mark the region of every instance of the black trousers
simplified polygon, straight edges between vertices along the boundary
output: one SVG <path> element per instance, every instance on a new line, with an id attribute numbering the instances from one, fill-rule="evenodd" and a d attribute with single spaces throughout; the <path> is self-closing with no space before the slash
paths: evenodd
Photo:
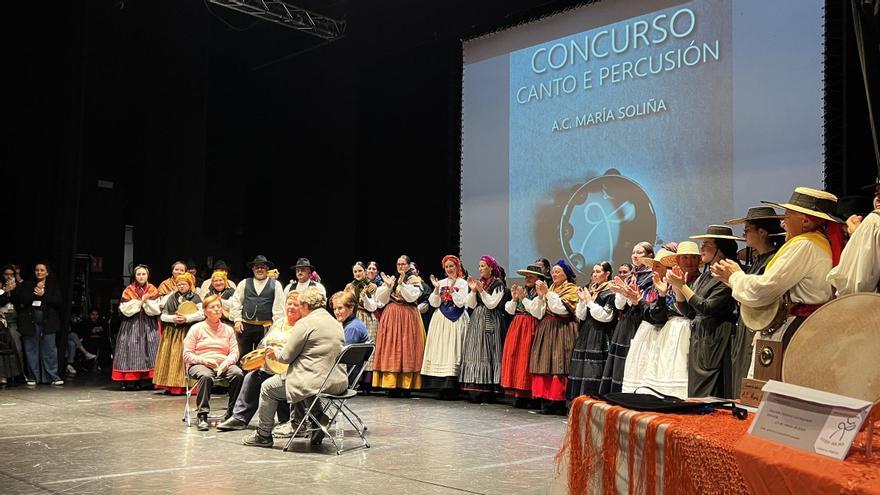
<path id="1" fill-rule="evenodd" d="M 243 332 L 237 335 L 237 340 L 240 356 L 243 356 L 257 348 L 258 345 L 265 335 L 265 327 L 242 322 L 243 328 Z"/>
<path id="2" fill-rule="evenodd" d="M 213 378 L 218 376 L 216 370 L 207 367 L 203 365 L 194 365 L 189 368 L 189 376 L 197 381 L 198 392 L 197 396 L 198 410 L 198 414 L 208 414 L 210 411 L 210 400 L 213 383 Z M 243 372 L 237 365 L 230 365 L 219 377 L 228 380 L 229 384 L 228 393 L 228 400 L 226 416 L 231 416 L 238 396 L 241 389 L 243 378 Z"/>

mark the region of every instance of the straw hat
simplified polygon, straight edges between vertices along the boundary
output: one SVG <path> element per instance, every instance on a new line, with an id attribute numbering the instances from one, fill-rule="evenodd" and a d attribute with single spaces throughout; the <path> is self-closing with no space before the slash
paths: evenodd
<path id="1" fill-rule="evenodd" d="M 877 357 L 880 353 L 880 293 L 857 293 L 840 297 L 822 306 L 802 323 L 785 351 L 782 367 L 782 377 L 785 382 L 872 402 L 880 402 L 880 368 L 877 364 Z"/>
<path id="2" fill-rule="evenodd" d="M 777 317 L 781 317 L 780 312 L 784 311 L 784 308 L 779 308 L 783 301 L 775 301 L 767 305 L 753 307 L 745 304 L 741 304 L 740 309 L 740 315 L 745 326 L 753 331 L 760 331 L 764 330 L 771 331 L 767 329 L 772 325 L 774 330 L 778 328 L 784 320 L 776 321 Z"/>
<path id="3" fill-rule="evenodd" d="M 523 276 L 532 275 L 539 277 L 544 277 L 546 273 L 543 273 L 542 268 L 536 265 L 529 265 L 524 269 L 517 270 L 518 274 Z"/>
<path id="4" fill-rule="evenodd" d="M 723 225 L 709 225 L 705 234 L 702 234 L 688 237 L 691 239 L 707 239 L 711 238 L 716 239 L 728 239 L 738 241 L 744 241 L 744 239 L 739 237 L 734 236 L 731 228 Z"/>
<path id="5" fill-rule="evenodd" d="M 766 219 L 782 219 L 783 215 L 778 215 L 773 208 L 764 206 L 755 206 L 749 208 L 745 217 L 733 219 L 723 222 L 727 225 L 734 225 L 743 224 L 748 221 Z"/>
<path id="6" fill-rule="evenodd" d="M 701 256 L 700 250 L 697 244 L 692 241 L 683 241 L 678 244 L 675 258 L 671 257 L 667 257 L 664 261 L 664 265 L 671 269 L 676 264 L 678 256 L 687 255 L 692 255 Z M 702 258 L 699 263 L 702 265 Z"/>
<path id="7" fill-rule="evenodd" d="M 806 187 L 797 187 L 787 203 L 776 203 L 768 201 L 760 201 L 763 203 L 771 205 L 778 208 L 794 211 L 819 218 L 838 223 L 845 223 L 845 221 L 840 219 L 835 216 L 838 198 L 834 195 L 828 192 Z"/>
<path id="8" fill-rule="evenodd" d="M 661 248 L 655 254 L 655 258 L 644 257 L 640 258 L 641 263 L 646 266 L 652 266 L 655 264 L 663 264 L 664 266 L 668 266 L 663 260 L 667 258 L 671 258 L 676 256 L 676 253 L 669 251 L 665 249 Z"/>

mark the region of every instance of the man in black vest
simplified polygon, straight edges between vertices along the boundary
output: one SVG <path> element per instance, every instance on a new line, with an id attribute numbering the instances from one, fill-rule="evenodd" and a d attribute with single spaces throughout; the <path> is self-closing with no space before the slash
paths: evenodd
<path id="1" fill-rule="evenodd" d="M 240 355 L 242 356 L 255 349 L 264 336 L 266 329 L 276 321 L 283 320 L 285 316 L 283 288 L 279 282 L 266 276 L 268 271 L 275 266 L 262 255 L 257 255 L 253 261 L 246 264 L 253 271 L 254 277 L 243 280 L 236 287 L 235 292 L 231 299 L 230 315 L 234 323 L 234 329 L 237 334 L 237 338 Z"/>

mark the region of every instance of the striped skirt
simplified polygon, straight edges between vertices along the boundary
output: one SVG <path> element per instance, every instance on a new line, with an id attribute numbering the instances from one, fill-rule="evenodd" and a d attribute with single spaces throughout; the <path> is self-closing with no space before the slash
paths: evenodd
<path id="1" fill-rule="evenodd" d="M 366 326 L 369 336 L 369 341 L 375 343 L 377 338 L 378 328 L 378 322 L 373 313 L 371 313 L 362 309 L 357 309 L 357 316 Z M 368 360 L 364 367 L 365 373 L 373 370 L 373 364 L 375 356 L 375 352 Z"/>
<path id="2" fill-rule="evenodd" d="M 506 334 L 501 367 L 501 384 L 507 394 L 520 398 L 531 398 L 532 382 L 532 376 L 529 365 L 533 341 L 535 336 L 538 320 L 528 314 L 520 314 L 515 316 Z"/>
<path id="3" fill-rule="evenodd" d="M 637 307 L 630 307 L 620 317 L 614 329 L 609 346 L 609 352 L 603 372 L 599 390 L 600 394 L 622 391 L 622 385 L 625 369 L 625 364 L 630 352 L 632 341 L 641 323 L 641 309 Z"/>
<path id="4" fill-rule="evenodd" d="M 119 381 L 149 379 L 153 376 L 159 342 L 157 317 L 150 317 L 141 311 L 135 315 L 124 318 L 120 325 L 114 355 L 112 375 L 113 380 Z"/>
<path id="5" fill-rule="evenodd" d="M 501 372 L 501 364 L 504 323 L 501 307 L 490 310 L 485 306 L 481 304 L 474 309 L 465 331 L 459 380 L 462 384 L 462 388 L 466 390 L 493 392 L 500 388 Z"/>
<path id="6" fill-rule="evenodd" d="M 183 360 L 183 342 L 191 324 L 177 325 L 171 323 L 163 323 L 162 330 L 155 366 L 154 383 L 157 388 L 164 388 L 169 390 L 173 393 L 184 393 L 186 384 L 185 367 Z"/>
<path id="7" fill-rule="evenodd" d="M 385 307 L 378 325 L 372 383 L 373 387 L 388 388 L 416 389 L 421 388 L 421 371 L 425 345 L 425 332 L 420 314 L 416 306 L 393 302 Z"/>

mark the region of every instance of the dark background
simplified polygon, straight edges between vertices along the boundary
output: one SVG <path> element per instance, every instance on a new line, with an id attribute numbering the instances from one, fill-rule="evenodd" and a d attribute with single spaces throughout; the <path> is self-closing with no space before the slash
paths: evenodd
<path id="1" fill-rule="evenodd" d="M 4 214 L 2 262 L 20 262 L 28 279 L 36 259 L 48 258 L 63 284 L 70 282 L 72 253 L 83 253 L 103 258 L 103 271 L 91 274 L 92 301 L 106 311 L 123 286 L 123 225 L 135 225 L 135 262 L 151 265 L 154 285 L 169 275 L 172 261 L 191 258 L 204 270 L 207 257 L 222 258 L 232 266 L 235 281 L 246 275 L 245 263 L 259 253 L 278 263 L 284 282 L 292 276 L 289 266 L 300 256 L 309 257 L 333 292 L 349 280 L 352 261 L 376 259 L 383 270 L 391 270 L 398 254 L 407 253 L 428 273 L 441 274 L 441 256 L 459 251 L 461 39 L 480 34 L 585 3 L 570 1 L 293 1 L 296 5 L 347 21 L 346 37 L 333 43 L 195 0 L 70 1 L 53 3 L 16 2 L 8 5 L 4 32 L 6 60 L 2 181 Z M 839 195 L 854 192 L 875 177 L 866 99 L 855 46 L 849 1 L 829 0 L 826 11 L 826 187 Z M 98 180 L 112 181 L 112 189 L 98 188 Z M 476 260 L 463 260 L 473 271 Z"/>

